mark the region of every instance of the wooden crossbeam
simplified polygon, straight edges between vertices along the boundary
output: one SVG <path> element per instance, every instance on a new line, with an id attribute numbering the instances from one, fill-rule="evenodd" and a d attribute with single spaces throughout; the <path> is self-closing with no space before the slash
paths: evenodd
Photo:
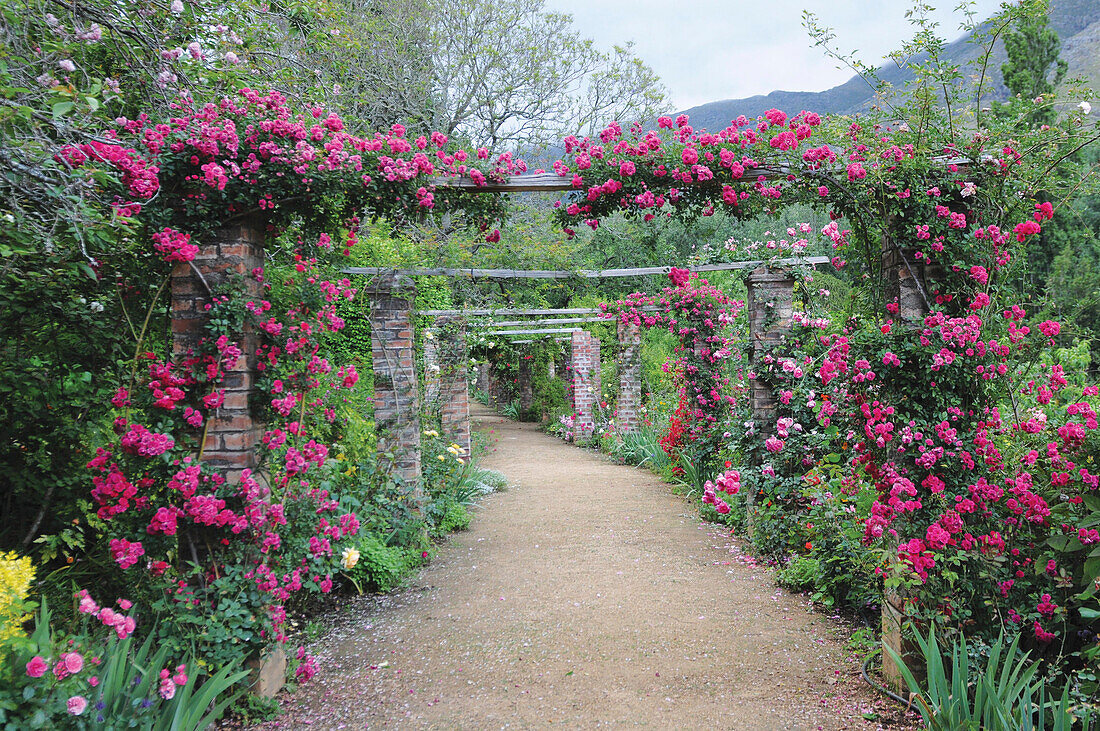
<path id="1" fill-rule="evenodd" d="M 544 316 L 560 314 L 566 315 L 576 314 L 580 315 L 587 314 L 595 314 L 602 311 L 597 308 L 547 309 L 488 309 L 468 309 L 464 310 L 450 309 L 424 310 L 416 314 L 431 316 L 450 316 L 465 315 L 470 317 L 499 316 Z"/>
<path id="2" fill-rule="evenodd" d="M 502 328 L 523 326 L 546 325 L 562 325 L 607 322 L 610 318 L 591 316 L 587 317 L 543 319 L 533 320 L 513 320 L 499 321 L 491 320 L 473 323 L 476 326 L 500 327 Z"/>
<path id="3" fill-rule="evenodd" d="M 574 190 L 571 182 L 572 176 L 562 177 L 552 172 L 530 173 L 514 176 L 503 182 L 487 181 L 485 186 L 477 186 L 472 179 L 465 177 L 439 177 L 434 182 L 435 186 L 467 189 L 479 193 L 543 192 L 557 192 Z"/>
<path id="4" fill-rule="evenodd" d="M 553 334 L 570 333 L 579 331 L 583 328 L 547 328 L 545 329 L 529 329 L 507 330 L 492 330 L 484 331 L 484 335 L 502 336 L 517 335 L 530 335 Z"/>
<path id="5" fill-rule="evenodd" d="M 669 274 L 672 266 L 617 269 L 568 271 L 564 270 L 526 270 L 504 269 L 417 268 L 399 269 L 379 267 L 351 267 L 343 269 L 343 273 L 351 275 L 372 275 L 391 274 L 409 276 L 450 276 L 474 279 L 599 279 Z M 769 262 L 761 260 L 735 262 L 688 267 L 690 271 L 703 272 L 726 271 L 753 268 L 767 264 L 781 266 L 828 264 L 830 257 L 793 257 Z"/>
<path id="6" fill-rule="evenodd" d="M 572 174 L 567 177 L 562 177 L 551 171 L 535 173 L 527 173 L 511 177 L 503 182 L 489 181 L 483 186 L 476 185 L 473 180 L 467 177 L 438 177 L 433 184 L 439 187 L 448 187 L 464 189 L 478 193 L 561 192 L 581 189 L 572 187 Z M 785 178 L 793 171 L 782 166 L 777 168 L 746 168 L 742 177 L 742 182 L 755 182 L 762 177 L 766 180 Z M 972 160 L 959 156 L 952 157 L 940 156 L 933 159 L 945 165 L 968 166 Z"/>

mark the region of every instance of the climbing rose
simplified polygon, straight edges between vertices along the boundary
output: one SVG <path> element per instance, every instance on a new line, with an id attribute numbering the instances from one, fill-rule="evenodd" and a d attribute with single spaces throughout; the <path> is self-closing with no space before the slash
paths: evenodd
<path id="1" fill-rule="evenodd" d="M 27 675 L 33 678 L 38 678 L 44 675 L 48 668 L 46 661 L 40 656 L 36 656 L 26 663 L 26 669 Z"/>
<path id="2" fill-rule="evenodd" d="M 71 696 L 67 702 L 67 710 L 72 715 L 78 716 L 83 713 L 87 706 L 87 700 L 82 696 Z"/>

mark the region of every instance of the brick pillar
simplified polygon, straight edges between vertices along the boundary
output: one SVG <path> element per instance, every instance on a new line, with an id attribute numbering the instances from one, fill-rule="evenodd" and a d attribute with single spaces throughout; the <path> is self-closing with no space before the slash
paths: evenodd
<path id="1" fill-rule="evenodd" d="M 490 391 L 490 367 L 488 361 L 483 361 L 478 364 L 476 382 L 476 389 L 488 395 Z"/>
<path id="2" fill-rule="evenodd" d="M 882 262 L 882 272 L 886 303 L 898 303 L 898 312 L 889 316 L 902 321 L 913 323 L 921 322 L 928 313 L 928 309 L 925 304 L 925 297 L 930 303 L 933 299 L 929 285 L 942 278 L 943 271 L 941 266 L 927 263 L 926 259 L 916 259 L 916 249 L 902 248 L 888 244 L 883 247 Z M 920 295 L 923 288 L 924 296 Z"/>
<path id="3" fill-rule="evenodd" d="M 572 365 L 575 424 L 574 432 L 578 440 L 590 438 L 594 432 L 595 408 L 601 393 L 600 341 L 585 331 L 574 331 L 572 335 Z"/>
<path id="4" fill-rule="evenodd" d="M 439 396 L 441 403 L 441 430 L 451 439 L 462 447 L 469 455 L 471 448 L 471 434 L 465 322 L 459 319 L 441 318 L 436 322 L 443 329 L 438 333 L 439 373 Z"/>
<path id="5" fill-rule="evenodd" d="M 440 412 L 441 406 L 440 398 L 441 366 L 439 354 L 440 344 L 437 339 L 437 335 L 434 328 L 425 331 L 423 339 L 423 353 L 424 389 L 425 398 L 424 409 L 428 418 L 433 418 Z"/>
<path id="6" fill-rule="evenodd" d="M 520 361 L 518 371 L 520 406 L 521 411 L 525 413 L 529 413 L 533 407 L 534 399 L 534 381 L 531 366 L 531 361 L 525 359 Z"/>
<path id="7" fill-rule="evenodd" d="M 376 277 L 364 290 L 370 301 L 371 343 L 375 390 L 375 420 L 379 435 L 378 450 L 381 464 L 406 484 L 415 486 L 416 496 L 420 496 L 420 473 L 421 461 L 418 389 L 414 353 L 413 324 L 413 302 L 416 292 L 415 283 L 408 277 L 390 274 Z"/>
<path id="8" fill-rule="evenodd" d="M 617 331 L 619 346 L 618 370 L 619 378 L 618 411 L 618 422 L 621 432 L 633 432 L 638 430 L 642 424 L 639 415 L 641 404 L 641 349 L 640 328 L 639 324 L 623 322 L 620 318 Z"/>
<path id="9" fill-rule="evenodd" d="M 753 368 L 766 351 L 777 344 L 790 332 L 793 312 L 793 290 L 795 281 L 788 272 L 762 267 L 750 272 L 747 287 L 747 307 L 749 326 L 749 336 L 752 346 L 749 368 Z M 762 379 L 752 378 L 750 385 L 751 409 L 761 435 L 770 434 L 774 428 L 777 415 L 776 399 L 771 385 Z"/>
<path id="10" fill-rule="evenodd" d="M 175 263 L 171 276 L 171 292 L 173 347 L 174 361 L 179 361 L 197 348 L 205 334 L 204 327 L 208 314 L 206 308 L 211 299 L 207 286 L 216 291 L 228 284 L 233 276 L 243 276 L 242 286 L 245 296 L 257 301 L 263 298 L 262 285 L 251 276 L 252 270 L 263 266 L 264 237 L 262 219 L 247 219 L 240 223 L 228 226 L 204 238 L 192 266 L 185 262 Z M 203 460 L 224 471 L 229 480 L 235 480 L 243 469 L 256 467 L 258 463 L 258 447 L 262 433 L 262 424 L 253 416 L 249 403 L 256 379 L 255 366 L 259 335 L 251 323 L 246 323 L 239 342 L 243 354 L 234 368 L 228 370 L 221 385 L 225 390 L 224 403 L 206 419 L 200 451 Z"/>
<path id="11" fill-rule="evenodd" d="M 793 291 L 795 280 L 785 271 L 762 267 L 751 272 L 748 279 L 746 308 L 748 314 L 749 338 L 752 345 L 749 366 L 753 372 L 767 350 L 776 345 L 791 331 L 793 311 Z M 777 419 L 777 402 L 773 388 L 766 380 L 755 377 L 750 380 L 749 390 L 750 406 L 754 421 L 757 426 L 758 439 L 762 440 L 774 432 Z M 755 525 L 753 505 L 756 496 L 750 490 L 745 492 L 747 526 L 750 537 L 754 532 Z"/>

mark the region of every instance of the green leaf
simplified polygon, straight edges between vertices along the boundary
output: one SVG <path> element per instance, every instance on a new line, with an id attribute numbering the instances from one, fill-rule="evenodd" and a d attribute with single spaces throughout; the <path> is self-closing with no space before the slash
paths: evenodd
<path id="1" fill-rule="evenodd" d="M 1050 536 L 1046 543 L 1057 551 L 1066 552 L 1074 552 L 1082 549 L 1083 545 L 1076 537 L 1065 535 Z"/>
<path id="2" fill-rule="evenodd" d="M 1100 617 L 1100 610 L 1089 608 L 1082 607 L 1078 610 L 1082 618 L 1086 620 L 1094 620 Z"/>
<path id="3" fill-rule="evenodd" d="M 1084 564 L 1084 579 L 1085 583 L 1092 583 L 1100 574 L 1100 557 L 1091 557 L 1086 560 Z"/>
<path id="4" fill-rule="evenodd" d="M 73 101 L 61 101 L 53 104 L 52 107 L 52 112 L 54 117 L 59 117 L 63 116 L 72 110 L 74 106 Z"/>

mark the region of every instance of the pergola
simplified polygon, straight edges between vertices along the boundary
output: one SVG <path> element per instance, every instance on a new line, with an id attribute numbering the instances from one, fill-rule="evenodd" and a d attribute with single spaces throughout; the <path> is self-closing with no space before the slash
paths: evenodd
<path id="1" fill-rule="evenodd" d="M 380 437 L 378 450 L 398 479 L 417 485 L 420 474 L 420 406 L 414 342 L 415 278 L 422 276 L 445 276 L 475 280 L 542 279 L 597 279 L 668 274 L 671 266 L 584 271 L 457 268 L 346 268 L 343 273 L 370 277 L 362 293 L 369 298 L 376 419 Z M 577 422 L 592 433 L 592 408 L 601 394 L 599 341 L 579 326 L 599 319 L 595 309 L 501 309 L 497 310 L 427 311 L 441 337 L 425 358 L 439 366 L 439 383 L 427 382 L 429 396 L 439 400 L 444 431 L 468 449 L 470 435 L 465 328 L 472 318 L 509 317 L 507 326 L 498 323 L 498 335 L 511 338 L 566 337 L 571 341 L 572 388 Z M 264 228 L 259 219 L 242 218 L 203 242 L 193 263 L 177 263 L 171 279 L 174 352 L 180 356 L 198 343 L 212 288 L 225 283 L 233 276 L 245 275 L 263 264 Z M 794 281 L 787 267 L 828 263 L 828 257 L 805 257 L 768 261 L 749 261 L 687 267 L 701 273 L 749 268 L 747 311 L 754 354 L 778 341 L 791 327 Z M 248 406 L 255 379 L 255 356 L 227 375 L 225 404 L 208 422 L 203 458 L 230 474 L 256 465 L 262 427 Z M 617 328 L 620 345 L 619 418 L 624 429 L 636 428 L 640 398 L 640 337 L 637 326 L 619 322 Z M 924 271 L 917 271 L 900 251 L 888 251 L 884 266 L 888 288 L 897 294 L 903 312 L 922 309 Z M 553 173 L 535 173 L 477 187 L 468 179 L 441 179 L 438 185 L 461 187 L 484 193 L 571 191 L 571 182 Z M 774 398 L 767 384 L 754 380 L 751 385 L 752 410 L 766 424 L 774 413 Z M 246 353 L 255 353 L 259 334 L 246 328 L 242 345 Z M 782 173 L 759 170 L 752 175 L 776 176 Z M 243 276 L 247 288 L 252 280 Z"/>

